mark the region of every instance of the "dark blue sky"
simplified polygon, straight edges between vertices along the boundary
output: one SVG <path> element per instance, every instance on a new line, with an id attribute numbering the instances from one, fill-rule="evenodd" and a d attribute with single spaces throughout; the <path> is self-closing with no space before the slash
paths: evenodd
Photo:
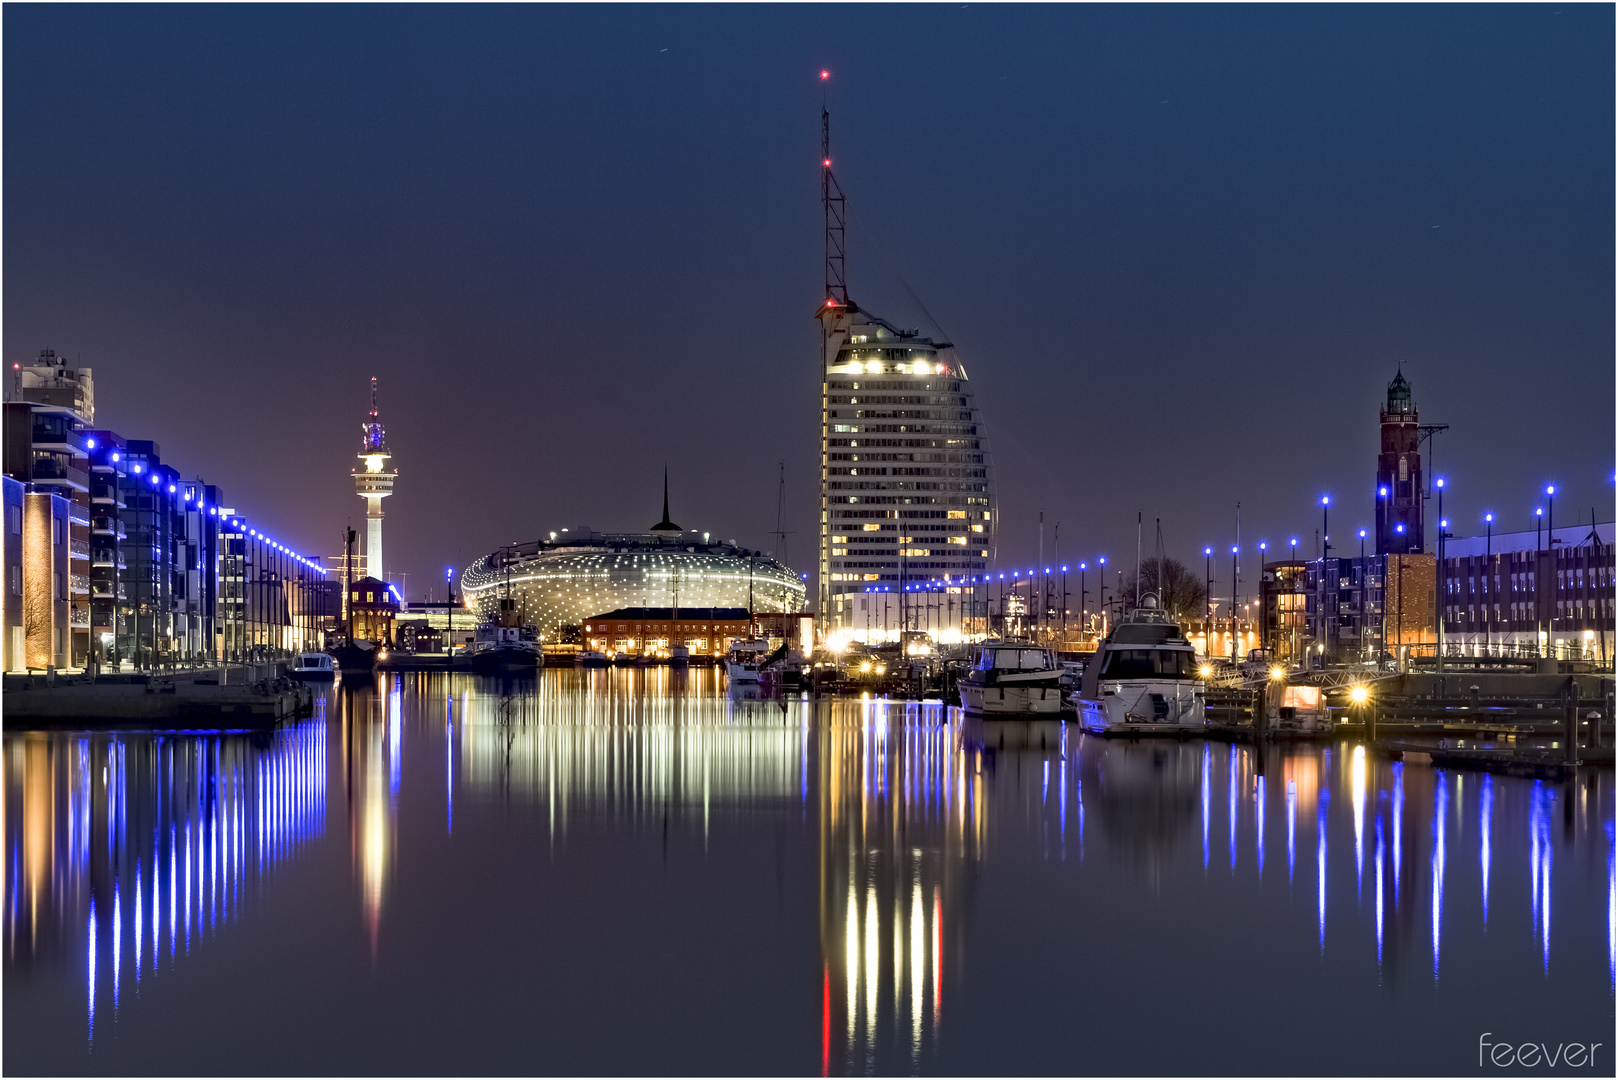
<path id="1" fill-rule="evenodd" d="M 775 522 L 777 461 L 786 461 L 790 562 L 812 567 L 818 398 L 820 67 L 831 68 L 835 168 L 850 198 L 850 294 L 865 307 L 956 341 L 985 408 L 1002 496 L 1004 564 L 1032 564 L 1038 511 L 1061 523 L 1062 553 L 1132 560 L 1134 512 L 1162 518 L 1171 552 L 1191 561 L 1205 542 L 1228 551 L 1238 499 L 1245 541 L 1314 535 L 1321 492 L 1334 494 L 1333 534 L 1370 524 L 1378 400 L 1402 360 L 1426 422 L 1450 423 L 1437 448 L 1458 533 L 1488 510 L 1528 527 L 1538 491 L 1558 483 L 1557 515 L 1614 515 L 1614 16 L 1612 6 L 733 7 L 9 6 L 4 8 L 5 361 L 25 359 L 47 344 L 96 368 L 101 425 L 159 441 L 167 458 L 294 543 L 325 554 L 364 512 L 349 483 L 369 376 L 378 374 L 401 481 L 387 508 L 389 569 L 410 573 L 409 591 L 499 544 L 567 525 L 642 529 L 657 519 L 661 466 L 669 463 L 675 521 L 766 548 Z"/>

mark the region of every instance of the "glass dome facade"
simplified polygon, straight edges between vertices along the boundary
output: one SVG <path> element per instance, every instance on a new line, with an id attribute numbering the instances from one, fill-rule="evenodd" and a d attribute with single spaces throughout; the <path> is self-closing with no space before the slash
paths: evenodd
<path id="1" fill-rule="evenodd" d="M 795 613 L 804 610 L 805 586 L 799 575 L 772 557 L 727 543 L 704 542 L 701 532 L 676 533 L 585 534 L 501 549 L 475 562 L 460 575 L 466 602 L 486 618 L 497 611 L 508 581 L 518 618 L 536 626 L 543 640 L 555 641 L 562 626 L 576 626 L 589 617 L 627 607 L 670 607 L 678 596 L 678 607 L 748 607 L 750 589 L 755 613 Z"/>

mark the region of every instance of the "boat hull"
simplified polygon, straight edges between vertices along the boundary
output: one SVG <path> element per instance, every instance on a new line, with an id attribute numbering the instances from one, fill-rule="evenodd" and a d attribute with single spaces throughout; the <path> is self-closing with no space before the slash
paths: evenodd
<path id="1" fill-rule="evenodd" d="M 352 676 L 368 676 L 374 674 L 377 661 L 377 650 L 350 644 L 339 646 L 331 650 L 337 667 L 342 674 Z"/>
<path id="2" fill-rule="evenodd" d="M 1203 696 L 1185 683 L 1148 683 L 1123 684 L 1116 692 L 1104 694 L 1099 701 L 1081 698 L 1075 701 L 1078 721 L 1083 730 L 1093 734 L 1142 736 L 1149 735 L 1185 736 L 1205 734 L 1207 727 Z"/>
<path id="3" fill-rule="evenodd" d="M 333 682 L 336 672 L 335 668 L 327 669 L 292 669 L 287 672 L 287 677 L 300 682 Z"/>
<path id="4" fill-rule="evenodd" d="M 512 647 L 496 647 L 472 653 L 467 659 L 473 671 L 480 674 L 495 674 L 531 672 L 541 667 L 542 658 L 539 651 Z"/>
<path id="5" fill-rule="evenodd" d="M 985 685 L 964 681 L 957 684 L 963 707 L 968 712 L 988 717 L 999 716 L 1053 715 L 1060 712 L 1062 705 L 1062 693 L 1060 687 L 1055 685 L 1032 686 L 1004 685 Z"/>

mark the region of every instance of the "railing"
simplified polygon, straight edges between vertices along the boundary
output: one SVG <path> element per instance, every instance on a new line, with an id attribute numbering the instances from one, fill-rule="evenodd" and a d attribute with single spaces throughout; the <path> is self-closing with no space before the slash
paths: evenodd
<path id="1" fill-rule="evenodd" d="M 82 558 L 90 559 L 90 544 L 86 541 L 75 539 L 70 539 L 70 554 Z"/>
<path id="2" fill-rule="evenodd" d="M 32 426 L 31 437 L 32 443 L 37 446 L 54 445 L 66 446 L 82 455 L 88 451 L 82 434 L 73 430 L 66 424 L 40 423 L 37 419 Z"/>
<path id="3" fill-rule="evenodd" d="M 83 471 L 56 459 L 45 457 L 35 457 L 32 466 L 32 480 L 60 480 L 88 490 L 89 476 Z"/>
<path id="4" fill-rule="evenodd" d="M 88 628 L 90 625 L 90 613 L 88 609 L 82 608 L 75 608 L 70 611 L 70 625 L 74 628 Z"/>
<path id="5" fill-rule="evenodd" d="M 79 594 L 88 594 L 91 589 L 91 584 L 89 576 L 82 574 L 69 574 L 69 587 L 70 593 Z"/>

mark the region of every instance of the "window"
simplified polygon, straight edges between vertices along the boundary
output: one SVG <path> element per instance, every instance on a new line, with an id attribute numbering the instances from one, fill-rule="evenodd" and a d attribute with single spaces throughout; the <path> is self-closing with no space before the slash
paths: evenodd
<path id="1" fill-rule="evenodd" d="M 22 515 L 20 506 L 6 506 L 6 516 L 8 531 L 14 534 L 20 534 L 22 529 Z"/>
<path id="2" fill-rule="evenodd" d="M 9 568 L 10 570 L 10 591 L 12 595 L 20 596 L 22 593 L 22 587 L 21 570 L 19 566 L 13 566 Z"/>

